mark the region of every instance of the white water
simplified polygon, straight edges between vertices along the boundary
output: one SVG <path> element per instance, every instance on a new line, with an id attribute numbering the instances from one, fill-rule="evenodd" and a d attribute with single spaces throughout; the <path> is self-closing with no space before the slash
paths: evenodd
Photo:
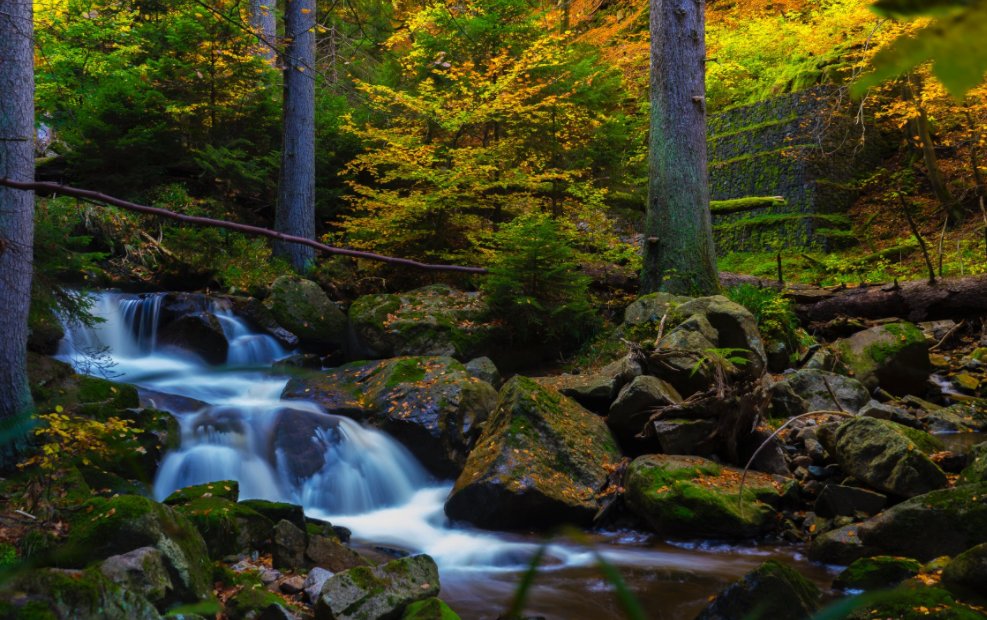
<path id="1" fill-rule="evenodd" d="M 272 337 L 252 331 L 246 323 L 221 306 L 213 308 L 231 345 L 226 366 L 214 368 L 188 352 L 158 347 L 157 336 L 162 296 L 104 293 L 96 296 L 94 313 L 106 320 L 93 329 L 69 325 L 58 356 L 83 372 L 113 374 L 115 379 L 140 386 L 150 395 L 171 394 L 195 400 L 173 412 L 182 427 L 181 447 L 163 460 L 153 490 L 159 501 L 179 487 L 230 478 L 239 482 L 241 497 L 288 501 L 302 505 L 308 514 L 352 529 L 354 540 L 432 555 L 442 571 L 444 597 L 458 604 L 465 617 L 495 617 L 515 588 L 517 572 L 524 570 L 542 542 L 529 537 L 480 531 L 449 525 L 442 508 L 453 483 L 434 480 L 404 447 L 380 431 L 365 429 L 352 420 L 328 415 L 312 403 L 279 400 L 288 379 L 264 368 L 286 353 Z M 671 574 L 669 586 L 676 593 L 683 574 L 722 583 L 752 569 L 771 552 L 742 547 L 696 548 L 645 546 L 639 538 L 610 536 L 608 542 L 593 547 L 562 542 L 548 545 L 542 573 L 556 574 L 560 586 L 543 585 L 542 602 L 550 610 L 570 606 L 561 618 L 601 617 L 575 601 L 607 585 L 586 574 L 599 556 L 630 571 L 643 571 L 649 584 L 661 570 Z M 292 478 L 285 446 L 274 447 L 274 429 L 281 414 L 319 420 L 320 426 L 304 442 L 324 459 L 324 466 L 311 475 Z M 90 354 L 102 350 L 103 362 L 94 365 Z"/>

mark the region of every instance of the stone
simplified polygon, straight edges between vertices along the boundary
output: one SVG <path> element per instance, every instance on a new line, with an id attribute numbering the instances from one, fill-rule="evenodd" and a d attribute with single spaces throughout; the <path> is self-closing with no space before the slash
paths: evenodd
<path id="1" fill-rule="evenodd" d="M 904 557 L 886 556 L 874 556 L 856 560 L 840 573 L 834 581 L 833 586 L 838 589 L 869 590 L 888 589 L 896 586 L 907 579 L 919 574 L 923 566 L 916 560 Z"/>
<path id="2" fill-rule="evenodd" d="M 659 378 L 647 375 L 640 375 L 622 388 L 610 407 L 607 423 L 616 436 L 622 441 L 631 442 L 637 434 L 641 432 L 656 408 L 681 402 L 683 397 L 668 383 Z"/>
<path id="3" fill-rule="evenodd" d="M 682 455 L 693 454 L 708 455 L 710 450 L 702 448 L 703 443 L 715 430 L 717 426 L 716 421 L 708 419 L 678 419 L 673 418 L 659 420 L 652 423 L 652 429 L 659 448 L 664 454 Z"/>
<path id="4" fill-rule="evenodd" d="M 747 363 L 740 368 L 740 374 L 750 379 L 756 379 L 766 371 L 766 355 L 755 317 L 744 307 L 720 295 L 695 298 L 677 307 L 675 311 L 683 315 L 702 315 L 716 332 L 716 348 L 746 349 Z"/>
<path id="5" fill-rule="evenodd" d="M 174 589 L 161 551 L 153 547 L 142 547 L 120 555 L 110 556 L 99 565 L 100 572 L 111 581 L 125 589 L 140 594 L 153 604 L 160 606 L 167 603 Z"/>
<path id="6" fill-rule="evenodd" d="M 276 523 L 282 520 L 287 520 L 300 529 L 306 529 L 306 518 L 302 507 L 295 504 L 280 502 L 275 502 L 259 499 L 249 499 L 238 502 L 243 506 L 247 507 L 269 519 L 272 523 Z"/>
<path id="7" fill-rule="evenodd" d="M 502 383 L 501 375 L 495 363 L 488 357 L 483 356 L 469 360 L 465 365 L 466 371 L 472 376 L 490 385 L 495 388 L 499 388 Z"/>
<path id="8" fill-rule="evenodd" d="M 741 501 L 739 487 L 742 474 L 740 470 L 723 466 L 701 457 L 676 455 L 645 455 L 635 459 L 627 469 L 623 483 L 625 490 L 624 500 L 629 510 L 644 521 L 658 534 L 688 537 L 745 538 L 764 533 L 780 526 L 781 517 L 776 510 L 791 487 L 791 481 L 748 470 Z"/>
<path id="9" fill-rule="evenodd" d="M 346 314 L 330 300 L 323 290 L 315 282 L 292 276 L 281 276 L 272 283 L 270 294 L 265 302 L 266 307 L 279 325 L 298 337 L 302 346 L 315 350 L 337 349 L 343 346 L 347 341 L 348 325 Z"/>
<path id="10" fill-rule="evenodd" d="M 670 314 L 675 307 L 689 301 L 689 297 L 675 295 L 662 292 L 648 294 L 638 298 L 625 309 L 623 324 L 625 328 L 659 323 L 665 314 Z"/>
<path id="11" fill-rule="evenodd" d="M 299 338 L 279 324 L 269 309 L 259 300 L 253 297 L 246 297 L 232 296 L 226 298 L 236 315 L 248 320 L 254 328 L 265 332 L 275 338 L 287 350 L 295 349 L 299 344 Z"/>
<path id="12" fill-rule="evenodd" d="M 339 572 L 359 566 L 368 565 L 367 560 L 351 549 L 343 544 L 339 540 L 320 535 L 310 535 L 306 551 L 306 556 L 311 563 L 334 572 Z"/>
<path id="13" fill-rule="evenodd" d="M 436 596 L 440 589 L 438 569 L 432 558 L 423 554 L 398 559 L 376 567 L 359 567 L 333 575 L 324 584 L 315 607 L 315 620 L 346 620 L 399 618 L 405 609 L 413 603 Z"/>
<path id="14" fill-rule="evenodd" d="M 329 371 L 290 379 L 282 395 L 284 399 L 313 400 L 329 413 L 351 418 L 361 423 L 381 429 L 402 443 L 435 475 L 448 478 L 457 476 L 464 466 L 467 456 L 480 434 L 483 424 L 497 403 L 497 393 L 490 385 L 472 377 L 461 363 L 449 357 L 400 357 L 379 361 L 349 363 Z M 325 426 L 332 423 L 328 417 L 320 421 L 313 419 L 299 424 L 293 420 L 275 424 L 275 443 L 282 442 L 285 447 L 301 446 L 298 442 L 308 431 L 301 427 Z M 290 466 L 293 474 L 321 469 L 322 460 L 315 453 L 302 459 L 289 455 L 298 464 Z M 322 448 L 304 447 L 309 452 Z"/>
<path id="15" fill-rule="evenodd" d="M 297 594 L 304 591 L 304 585 L 306 581 L 306 578 L 300 575 L 293 575 L 284 579 L 279 586 L 280 591 L 287 594 Z"/>
<path id="16" fill-rule="evenodd" d="M 228 600 L 224 607 L 224 616 L 229 620 L 296 620 L 296 616 L 287 611 L 284 607 L 284 599 L 268 590 L 259 583 L 247 583 Z"/>
<path id="17" fill-rule="evenodd" d="M 969 465 L 961 471 L 957 484 L 973 484 L 983 482 L 987 482 L 987 441 L 976 445 L 971 450 L 969 456 Z"/>
<path id="18" fill-rule="evenodd" d="M 307 545 L 307 537 L 305 532 L 286 520 L 281 520 L 274 527 L 272 551 L 272 565 L 277 568 L 298 569 L 306 566 L 305 552 Z"/>
<path id="19" fill-rule="evenodd" d="M 770 387 L 772 412 L 775 417 L 791 417 L 812 411 L 843 411 L 854 414 L 871 399 L 867 390 L 860 382 L 848 377 L 827 371 L 811 369 L 804 369 L 784 375 L 783 379 Z"/>
<path id="20" fill-rule="evenodd" d="M 834 345 L 842 360 L 858 380 L 870 389 L 879 387 L 895 395 L 925 392 L 927 382 L 932 370 L 929 354 L 929 344 L 921 330 L 911 323 L 901 322 L 876 326 L 856 333 L 850 337 L 839 341 Z"/>
<path id="21" fill-rule="evenodd" d="M 486 319 L 487 309 L 486 304 L 479 293 L 460 291 L 443 284 L 435 284 L 404 293 L 361 296 L 354 301 L 349 310 L 353 341 L 352 355 L 358 359 L 376 359 L 400 356 L 445 356 L 466 360 L 485 354 L 499 333 L 500 327 Z"/>
<path id="22" fill-rule="evenodd" d="M 239 496 L 239 483 L 234 480 L 224 480 L 185 487 L 172 492 L 162 503 L 172 506 L 187 504 L 194 500 L 213 497 L 227 500 L 235 503 Z"/>
<path id="23" fill-rule="evenodd" d="M 151 603 L 137 592 L 121 586 L 108 579 L 96 568 L 85 570 L 68 570 L 52 568 L 18 571 L 0 583 L 0 617 L 6 618 L 43 619 L 53 618 L 79 620 L 158 620 L 162 617 Z"/>
<path id="24" fill-rule="evenodd" d="M 896 589 L 882 593 L 868 604 L 857 607 L 842 617 L 849 620 L 901 619 L 906 620 L 932 618 L 947 620 L 980 620 L 984 617 L 982 612 L 957 602 L 949 592 L 941 587 L 927 586 L 915 580 L 908 580 Z"/>
<path id="25" fill-rule="evenodd" d="M 881 403 L 875 400 L 871 400 L 858 411 L 859 415 L 879 419 L 887 420 L 911 427 L 919 427 L 919 421 L 917 417 L 906 409 L 885 403 Z"/>
<path id="26" fill-rule="evenodd" d="M 540 382 L 556 389 L 591 411 L 605 415 L 623 387 L 643 372 L 641 365 L 633 355 L 626 355 L 596 371 L 575 375 L 565 374 Z"/>
<path id="27" fill-rule="evenodd" d="M 573 400 L 522 376 L 515 376 L 501 388 L 498 403 L 446 502 L 445 511 L 450 519 L 467 521 L 481 527 L 497 529 L 523 529 L 555 526 L 563 523 L 590 524 L 599 507 L 595 496 L 606 484 L 609 473 L 621 457 L 614 440 L 602 419 L 583 408 Z"/>
<path id="28" fill-rule="evenodd" d="M 858 417 L 846 421 L 838 426 L 831 441 L 825 442 L 828 451 L 836 458 L 843 470 L 876 490 L 902 497 L 911 497 L 948 486 L 946 474 L 927 456 L 913 439 L 924 440 L 919 431 L 889 422 L 872 418 Z"/>
<path id="29" fill-rule="evenodd" d="M 217 365 L 226 363 L 229 344 L 221 325 L 215 315 L 210 312 L 202 312 L 185 315 L 169 322 L 159 329 L 157 344 L 164 347 L 169 346 L 193 353 L 210 364 Z"/>
<path id="30" fill-rule="evenodd" d="M 958 555 L 946 565 L 942 573 L 942 584 L 959 599 L 982 604 L 987 602 L 987 543 L 974 546 Z"/>
<path id="31" fill-rule="evenodd" d="M 336 573 L 325 569 L 321 567 L 316 566 L 309 572 L 304 581 L 303 587 L 307 600 L 314 605 L 317 601 L 319 596 L 326 581 Z"/>
<path id="32" fill-rule="evenodd" d="M 28 350 L 39 354 L 52 356 L 57 354 L 59 343 L 66 334 L 53 308 L 42 303 L 32 303 L 28 319 L 28 325 L 29 331 L 27 344 Z"/>
<path id="33" fill-rule="evenodd" d="M 830 563 L 848 564 L 857 558 L 883 554 L 910 557 L 925 562 L 941 555 L 956 555 L 976 545 L 987 542 L 987 483 L 977 483 L 934 491 L 906 500 L 861 523 L 850 525 L 824 533 L 814 540 L 810 550 L 810 557 L 814 560 Z"/>
<path id="34" fill-rule="evenodd" d="M 948 407 L 931 409 L 924 409 L 919 412 L 918 418 L 931 432 L 940 433 L 965 432 L 982 432 L 987 431 L 987 415 L 980 406 L 975 403 L 957 403 Z"/>
<path id="35" fill-rule="evenodd" d="M 887 503 L 887 497 L 881 494 L 861 488 L 834 484 L 825 485 L 817 498 L 814 507 L 814 512 L 822 517 L 829 518 L 840 516 L 872 516 L 884 508 Z"/>
<path id="36" fill-rule="evenodd" d="M 809 617 L 818 609 L 821 596 L 819 588 L 788 566 L 773 560 L 769 560 L 756 569 L 722 591 L 699 613 L 695 620 L 735 620 L 741 618 L 756 618 L 776 620 L 803 620 Z"/>

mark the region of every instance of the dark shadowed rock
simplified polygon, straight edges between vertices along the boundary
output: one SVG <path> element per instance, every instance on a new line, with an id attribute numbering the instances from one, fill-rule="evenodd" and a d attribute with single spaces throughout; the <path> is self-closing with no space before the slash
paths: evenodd
<path id="1" fill-rule="evenodd" d="M 876 556 L 856 560 L 840 573 L 834 581 L 833 586 L 840 589 L 849 589 L 870 590 L 891 588 L 916 575 L 921 571 L 922 567 L 918 561 L 909 558 L 889 556 Z"/>
<path id="2" fill-rule="evenodd" d="M 109 557 L 99 565 L 100 572 L 111 581 L 124 588 L 144 596 L 150 602 L 157 605 L 164 604 L 173 593 L 174 588 L 170 578 L 163 554 L 155 547 L 142 547 L 123 554 Z"/>
<path id="3" fill-rule="evenodd" d="M 711 603 L 697 616 L 695 620 L 737 620 L 742 618 L 752 620 L 803 620 L 809 617 L 818 609 L 821 593 L 817 587 L 790 567 L 775 561 L 770 560 L 719 593 Z"/>
<path id="4" fill-rule="evenodd" d="M 829 484 L 823 487 L 816 500 L 814 508 L 815 513 L 822 517 L 829 518 L 840 516 L 875 515 L 887 505 L 887 496 L 857 487 L 846 486 L 835 484 Z"/>
<path id="5" fill-rule="evenodd" d="M 843 361 L 855 377 L 871 389 L 879 386 L 892 394 L 899 395 L 914 393 L 924 393 L 932 368 L 929 358 L 929 344 L 921 330 L 911 323 L 903 322 L 876 326 L 859 332 L 850 337 L 837 342 L 835 346 Z"/>
<path id="6" fill-rule="evenodd" d="M 771 387 L 772 407 L 773 414 L 778 417 L 789 417 L 812 411 L 845 411 L 854 414 L 870 400 L 870 396 L 866 388 L 858 381 L 852 378 L 821 370 L 803 369 L 783 376 L 782 380 Z"/>
<path id="7" fill-rule="evenodd" d="M 617 437 L 624 441 L 633 440 L 634 436 L 641 432 L 656 408 L 681 402 L 681 396 L 670 384 L 656 377 L 643 375 L 635 378 L 621 389 L 616 399 L 610 407 L 607 423 Z"/>
<path id="8" fill-rule="evenodd" d="M 987 543 L 977 545 L 956 556 L 944 569 L 942 573 L 942 584 L 959 599 L 982 604 L 987 602 Z"/>
<path id="9" fill-rule="evenodd" d="M 291 276 L 281 276 L 274 281 L 265 305 L 279 325 L 298 337 L 302 345 L 317 350 L 341 348 L 346 342 L 348 325 L 346 316 L 315 282 Z"/>
<path id="10" fill-rule="evenodd" d="M 217 317 L 208 311 L 195 314 L 190 314 L 179 317 L 163 326 L 158 334 L 158 345 L 163 346 L 171 346 L 194 353 L 210 364 L 218 365 L 226 362 L 229 344 L 221 325 Z"/>

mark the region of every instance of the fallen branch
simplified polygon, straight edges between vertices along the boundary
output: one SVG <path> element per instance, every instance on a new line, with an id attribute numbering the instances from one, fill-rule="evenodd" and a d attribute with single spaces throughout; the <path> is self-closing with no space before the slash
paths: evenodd
<path id="1" fill-rule="evenodd" d="M 270 229 L 206 217 L 185 215 L 164 209 L 130 202 L 91 190 L 82 189 L 51 182 L 20 182 L 0 177 L 0 185 L 27 191 L 38 191 L 75 197 L 98 204 L 114 206 L 123 209 L 170 219 L 193 225 L 215 227 L 236 231 L 247 235 L 264 237 L 311 247 L 325 254 L 345 256 L 432 271 L 441 271 L 480 274 L 487 274 L 486 268 L 455 265 L 433 264 L 361 251 L 353 250 L 326 245 L 313 240 L 277 232 Z"/>

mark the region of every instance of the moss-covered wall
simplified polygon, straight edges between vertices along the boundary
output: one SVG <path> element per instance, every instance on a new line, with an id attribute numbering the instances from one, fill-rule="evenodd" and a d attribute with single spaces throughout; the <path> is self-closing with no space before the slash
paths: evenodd
<path id="1" fill-rule="evenodd" d="M 861 149 L 859 142 L 859 129 L 854 126 L 846 104 L 831 87 L 818 87 L 795 93 L 786 94 L 752 105 L 735 108 L 708 118 L 711 196 L 712 200 L 726 200 L 752 196 L 782 196 L 784 203 L 753 203 L 750 209 L 714 212 L 713 220 L 718 252 L 775 250 L 787 247 L 830 250 L 853 241 L 849 220 L 844 217 L 834 219 L 820 216 L 844 213 L 857 195 L 850 184 L 854 173 L 872 166 L 881 147 L 879 140 L 873 139 Z"/>

